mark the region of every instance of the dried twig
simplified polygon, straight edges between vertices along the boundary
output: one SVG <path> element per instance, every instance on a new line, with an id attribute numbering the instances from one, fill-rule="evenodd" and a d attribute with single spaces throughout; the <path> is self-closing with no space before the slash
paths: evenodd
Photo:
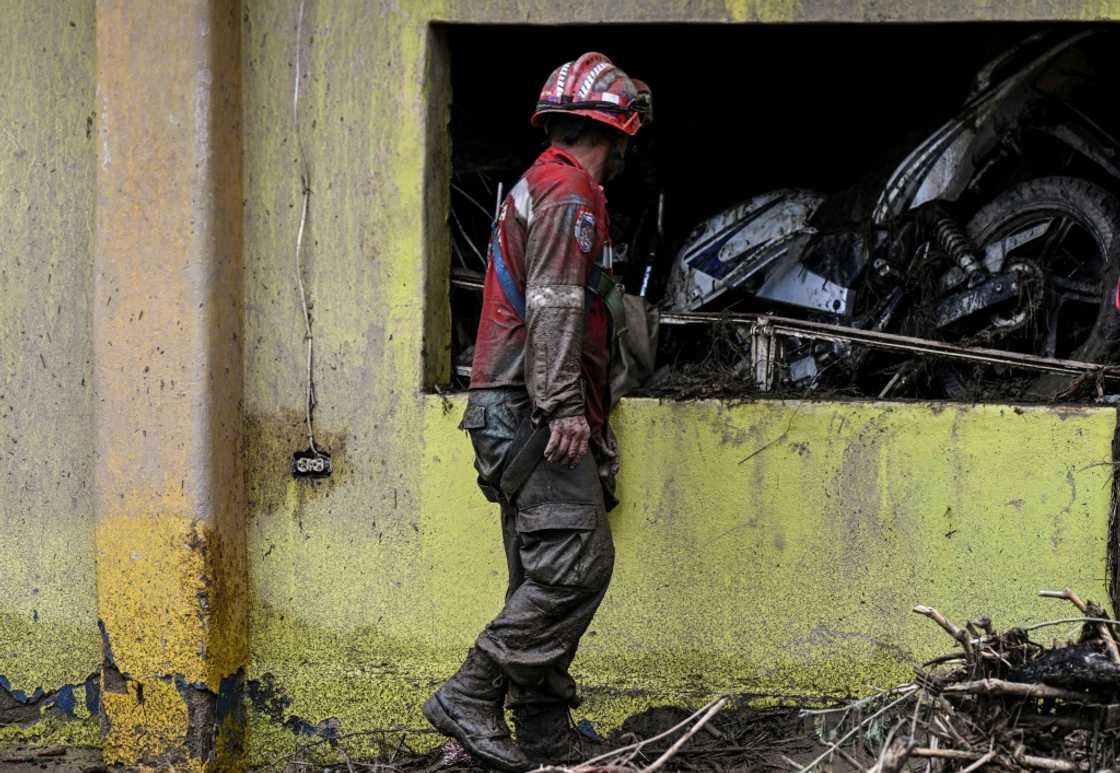
<path id="1" fill-rule="evenodd" d="M 656 735 L 613 750 L 589 759 L 572 768 L 554 766 L 539 769 L 536 773 L 598 773 L 623 772 L 634 773 L 635 769 L 625 764 L 619 765 L 614 763 L 625 758 L 626 763 L 643 747 L 669 736 L 698 719 L 703 718 L 682 740 L 686 740 L 715 714 L 716 710 L 726 704 L 730 697 L 725 695 L 711 701 L 688 717 L 670 728 Z"/>
<path id="2" fill-rule="evenodd" d="M 1014 762 L 1029 767 L 1048 770 L 1061 771 L 1073 771 L 1086 770 L 1087 766 L 1080 763 L 1070 761 L 1023 754 L 1017 754 L 1012 757 Z M 948 759 L 967 761 L 976 761 L 986 758 L 994 758 L 995 754 L 990 751 L 985 754 L 976 752 L 947 749 L 939 749 L 919 747 L 912 750 L 912 756 L 918 757 Z"/>
<path id="3" fill-rule="evenodd" d="M 915 744 L 911 740 L 895 739 L 889 745 L 885 745 L 875 766 L 870 769 L 869 773 L 897 773 L 904 767 Z"/>
<path id="4" fill-rule="evenodd" d="M 804 717 L 829 714 L 841 712 L 847 712 L 867 704 L 872 703 L 888 695 L 899 693 L 916 689 L 917 685 L 909 683 L 884 691 L 880 691 L 873 695 L 863 699 L 834 708 L 824 709 L 804 709 L 799 712 L 799 717 Z"/>
<path id="5" fill-rule="evenodd" d="M 968 656 L 972 656 L 972 642 L 971 638 L 966 631 L 960 629 L 948 620 L 944 615 L 934 608 L 921 605 L 916 605 L 912 611 L 930 618 L 940 625 L 945 631 L 957 641 Z"/>
<path id="6" fill-rule="evenodd" d="M 1081 617 L 1073 618 L 1071 617 L 1041 622 L 1022 628 L 1023 631 L 1028 632 L 1047 627 L 1073 623 L 1083 623 L 1087 622 L 1102 623 L 1113 625 L 1120 625 L 1120 620 L 1102 617 Z"/>
<path id="7" fill-rule="evenodd" d="M 859 770 L 863 767 L 854 757 L 847 753 L 841 748 L 837 748 L 836 753 L 850 765 L 855 769 Z"/>
<path id="8" fill-rule="evenodd" d="M 706 725 L 709 720 L 726 704 L 729 698 L 725 695 L 715 702 L 707 712 L 697 722 L 692 728 L 672 745 L 668 750 L 652 763 L 643 769 L 642 773 L 653 773 L 665 765 L 693 735 Z"/>
<path id="9" fill-rule="evenodd" d="M 806 773 L 828 757 L 847 740 L 872 721 L 896 706 L 912 697 L 919 688 L 915 687 L 911 690 L 906 692 L 898 698 L 863 720 L 842 737 L 836 741 L 822 754 L 800 769 L 799 773 Z"/>
<path id="10" fill-rule="evenodd" d="M 952 759 L 970 761 L 974 761 L 981 758 L 983 754 L 975 752 L 947 749 L 919 747 L 912 750 L 912 755 L 918 757 L 929 758 Z"/>
<path id="11" fill-rule="evenodd" d="M 844 707 L 804 711 L 801 716 L 842 713 L 838 726 L 851 729 L 801 772 L 814 767 L 843 745 L 859 746 L 851 738 L 889 710 L 892 729 L 877 748 L 869 773 L 887 773 L 907 767 L 921 770 L 918 760 L 924 760 L 925 770 L 952 769 L 968 773 L 987 767 L 1060 771 L 1076 771 L 1112 768 L 1120 754 L 1120 738 L 1108 731 L 1112 709 L 1109 694 L 1056 686 L 1060 684 L 1078 685 L 1082 666 L 1077 658 L 1041 661 L 1044 670 L 1069 678 L 1069 682 L 1012 682 L 1017 672 L 1046 656 L 1048 649 L 1028 639 L 1027 632 L 1057 625 L 1080 622 L 1088 631 L 1081 640 L 1099 638 L 1115 661 L 1117 638 L 1110 627 L 1120 623 L 1104 615 L 1101 608 L 1068 590 L 1043 592 L 1043 596 L 1067 599 L 1083 613 L 1083 617 L 1047 621 L 1026 627 L 1015 627 L 1000 635 L 987 617 L 958 627 L 935 608 L 919 605 L 912 611 L 932 619 L 960 645 L 959 653 L 927 661 L 921 669 L 953 661 L 966 661 L 936 675 L 919 670 L 913 683 L 902 688 L 904 694 L 852 728 L 847 716 L 882 696 L 872 696 Z M 908 688 L 915 690 L 921 700 L 912 707 L 897 708 L 911 693 Z M 1084 675 L 1089 685 L 1099 678 L 1091 669 Z M 924 731 L 928 740 L 920 747 L 915 741 Z M 908 724 L 909 737 L 897 735 Z"/>
<path id="12" fill-rule="evenodd" d="M 1065 588 L 1061 591 L 1040 591 L 1039 595 L 1043 597 L 1056 598 L 1068 600 L 1083 613 L 1089 613 L 1088 605 L 1069 588 Z M 1110 657 L 1113 663 L 1120 665 L 1120 651 L 1107 623 L 1097 623 L 1096 627 L 1106 645 Z"/>
<path id="13" fill-rule="evenodd" d="M 935 718 L 935 720 L 932 724 L 939 727 L 945 731 L 945 737 L 963 745 L 968 745 L 966 740 L 953 724 L 949 716 L 944 715 Z"/>
<path id="14" fill-rule="evenodd" d="M 1019 754 L 1014 757 L 1014 761 L 1018 763 L 1029 767 L 1047 770 L 1060 771 L 1076 771 L 1087 770 L 1088 766 L 1083 763 L 1023 754 Z"/>
<path id="15" fill-rule="evenodd" d="M 1051 698 L 1080 703 L 1094 703 L 1100 701 L 1091 694 L 1058 688 L 1043 684 L 1011 682 L 999 679 L 988 678 L 979 680 L 949 685 L 942 688 L 943 694 L 1005 695 L 1029 698 Z"/>
<path id="16" fill-rule="evenodd" d="M 996 757 L 996 750 L 992 749 L 985 754 L 977 759 L 961 771 L 961 773 L 969 773 L 982 767 Z"/>

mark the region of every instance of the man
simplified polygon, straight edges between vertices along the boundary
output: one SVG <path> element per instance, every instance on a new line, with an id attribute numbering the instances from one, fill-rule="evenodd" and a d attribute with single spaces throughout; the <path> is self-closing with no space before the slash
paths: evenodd
<path id="1" fill-rule="evenodd" d="M 463 665 L 423 706 L 431 723 L 488 765 L 505 770 L 522 770 L 532 763 L 561 761 L 581 753 L 578 735 L 570 727 L 569 709 L 578 705 L 575 683 L 568 671 L 579 642 L 605 594 L 613 570 L 614 550 L 606 513 L 613 504 L 613 478 L 618 466 L 617 446 L 607 424 L 611 338 L 619 329 L 611 320 L 620 294 L 611 281 L 607 210 L 601 185 L 620 171 L 629 138 L 639 129 L 649 93 L 601 54 L 591 52 L 554 70 L 543 89 L 531 123 L 546 130 L 551 144 L 511 190 L 501 208 L 490 243 L 482 312 L 472 369 L 470 398 L 460 427 L 469 431 L 475 451 L 479 485 L 489 500 L 500 503 L 509 582 L 504 608 L 479 636 Z M 518 743 L 512 740 L 502 712 L 506 702 L 512 709 Z"/>

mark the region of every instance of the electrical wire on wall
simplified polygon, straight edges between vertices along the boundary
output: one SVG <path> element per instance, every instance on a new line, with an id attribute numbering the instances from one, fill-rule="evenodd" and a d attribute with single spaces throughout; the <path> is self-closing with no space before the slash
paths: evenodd
<path id="1" fill-rule="evenodd" d="M 304 322 L 304 337 L 306 346 L 305 407 L 306 428 L 309 446 L 306 450 L 296 452 L 292 458 L 292 474 L 298 477 L 325 477 L 331 474 L 331 458 L 329 452 L 320 449 L 316 444 L 314 430 L 314 411 L 317 401 L 313 372 L 314 360 L 314 344 L 311 315 L 303 273 L 303 242 L 311 198 L 310 173 L 300 122 L 299 103 L 302 75 L 303 31 L 305 0 L 301 0 L 299 5 L 294 58 L 294 84 L 292 106 L 293 130 L 296 138 L 302 199 L 295 245 L 295 270 Z"/>

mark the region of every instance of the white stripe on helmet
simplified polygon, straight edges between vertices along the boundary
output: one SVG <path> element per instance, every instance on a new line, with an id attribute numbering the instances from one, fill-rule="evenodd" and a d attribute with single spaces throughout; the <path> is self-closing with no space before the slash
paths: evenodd
<path id="1" fill-rule="evenodd" d="M 586 99 L 590 92 L 592 87 L 600 74 L 608 68 L 613 67 L 611 63 L 607 61 L 603 61 L 593 67 L 584 80 L 579 90 L 578 95 L 580 100 Z"/>
<path id="2" fill-rule="evenodd" d="M 559 97 L 563 95 L 563 92 L 572 62 L 568 62 L 562 66 L 558 75 L 557 83 L 555 91 L 555 96 Z"/>

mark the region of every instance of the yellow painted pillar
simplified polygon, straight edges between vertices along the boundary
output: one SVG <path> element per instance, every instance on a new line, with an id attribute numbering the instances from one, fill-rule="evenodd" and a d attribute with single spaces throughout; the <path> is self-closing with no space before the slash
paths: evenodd
<path id="1" fill-rule="evenodd" d="M 241 133 L 238 4 L 227 0 L 102 0 L 97 7 L 97 153 L 94 316 L 93 320 L 96 442 L 97 594 L 105 657 L 102 677 L 106 762 L 181 769 L 234 768 L 241 744 L 243 720 L 240 690 L 246 654 L 245 511 L 240 453 L 241 343 Z"/>

